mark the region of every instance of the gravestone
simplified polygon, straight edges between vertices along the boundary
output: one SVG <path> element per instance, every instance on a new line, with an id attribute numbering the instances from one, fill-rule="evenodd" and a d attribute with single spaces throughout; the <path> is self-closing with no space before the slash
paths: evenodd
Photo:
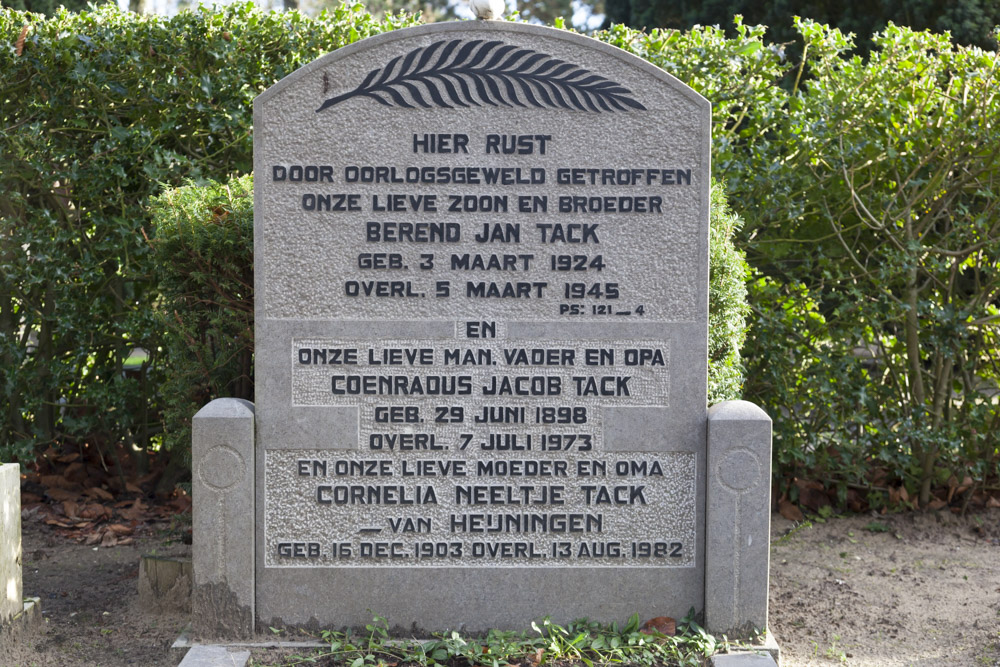
<path id="1" fill-rule="evenodd" d="M 267 625 L 360 626 L 379 613 L 394 626 L 413 630 L 523 628 L 534 618 L 622 620 L 630 615 L 683 617 L 692 607 L 717 631 L 766 626 L 770 421 L 757 407 L 739 401 L 706 409 L 710 104 L 682 83 L 633 55 L 577 34 L 525 24 L 479 21 L 435 24 L 381 34 L 322 57 L 274 85 L 255 101 L 255 405 L 225 399 L 208 405 L 194 419 L 194 616 L 202 634 L 245 635 Z"/>

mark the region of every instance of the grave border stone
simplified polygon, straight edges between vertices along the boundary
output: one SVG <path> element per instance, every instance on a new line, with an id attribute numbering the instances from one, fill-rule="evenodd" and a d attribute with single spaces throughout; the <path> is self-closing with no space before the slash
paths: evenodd
<path id="1" fill-rule="evenodd" d="M 192 600 L 192 631 L 200 638 L 248 638 L 254 635 L 255 586 L 254 563 L 254 405 L 243 399 L 224 398 L 214 400 L 199 411 L 192 420 L 192 520 L 193 538 L 192 553 L 193 581 Z"/>
<path id="2" fill-rule="evenodd" d="M 10 624 L 14 617 L 22 613 L 24 606 L 23 597 L 21 551 L 20 465 L 16 463 L 0 463 L 0 625 Z"/>

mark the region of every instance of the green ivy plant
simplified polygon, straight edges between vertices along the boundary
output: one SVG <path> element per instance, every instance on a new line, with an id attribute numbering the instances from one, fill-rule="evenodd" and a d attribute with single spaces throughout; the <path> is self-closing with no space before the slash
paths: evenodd
<path id="1" fill-rule="evenodd" d="M 310 653 L 296 654 L 277 663 L 267 661 L 265 655 L 255 655 L 251 663 L 257 666 L 272 665 L 284 667 L 318 663 L 351 667 L 381 667 L 400 663 L 422 667 L 441 665 L 473 667 L 504 667 L 515 664 L 532 664 L 538 667 L 579 663 L 588 666 L 616 663 L 647 666 L 694 667 L 703 664 L 705 658 L 726 647 L 694 621 L 693 611 L 677 624 L 677 635 L 647 634 L 641 631 L 639 616 L 634 614 L 624 626 L 614 623 L 606 625 L 579 619 L 566 625 L 555 624 L 549 617 L 531 623 L 532 633 L 490 630 L 485 636 L 465 636 L 455 631 L 437 634 L 430 640 L 392 639 L 385 617 L 375 616 L 362 633 L 323 631 L 318 635 L 328 646 Z"/>

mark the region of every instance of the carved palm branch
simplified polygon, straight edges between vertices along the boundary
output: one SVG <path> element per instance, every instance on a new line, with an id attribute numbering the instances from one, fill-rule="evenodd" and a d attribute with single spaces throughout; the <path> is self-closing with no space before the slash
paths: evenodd
<path id="1" fill-rule="evenodd" d="M 326 100 L 316 111 L 321 111 L 348 99 L 360 96 L 369 97 L 384 105 L 410 108 L 494 106 L 548 108 L 594 112 L 598 113 L 647 109 L 631 96 L 632 92 L 619 84 L 580 67 L 538 52 L 493 41 L 474 40 L 466 42 L 457 39 L 418 48 L 389 62 L 384 68 L 372 70 L 355 90 Z"/>

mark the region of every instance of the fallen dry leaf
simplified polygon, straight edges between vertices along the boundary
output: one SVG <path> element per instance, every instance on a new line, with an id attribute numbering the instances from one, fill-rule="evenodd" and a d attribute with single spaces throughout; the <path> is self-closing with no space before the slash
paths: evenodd
<path id="1" fill-rule="evenodd" d="M 791 521 L 800 521 L 804 520 L 804 516 L 799 508 L 797 507 L 789 501 L 784 500 L 779 503 L 779 513 L 785 518 Z"/>
<path id="2" fill-rule="evenodd" d="M 108 530 L 118 535 L 130 535 L 134 530 L 128 526 L 121 524 L 109 524 L 107 527 Z"/>
<path id="3" fill-rule="evenodd" d="M 78 498 L 78 493 L 61 488 L 48 488 L 46 492 L 49 497 L 57 501 L 61 501 L 74 500 Z"/>
<path id="4" fill-rule="evenodd" d="M 854 489 L 849 489 L 847 493 L 847 500 L 848 506 L 851 510 L 851 511 L 859 513 L 864 511 L 868 505 L 859 492 Z"/>
<path id="5" fill-rule="evenodd" d="M 63 501 L 62 506 L 66 516 L 70 518 L 74 518 L 77 517 L 77 503 L 71 500 L 66 500 L 68 501 Z"/>
<path id="6" fill-rule="evenodd" d="M 643 626 L 641 630 L 642 634 L 660 634 L 668 636 L 673 636 L 676 632 L 676 620 L 670 617 L 662 616 L 648 620 Z"/>
<path id="7" fill-rule="evenodd" d="M 40 483 L 47 488 L 63 488 L 65 489 L 78 488 L 77 484 L 68 480 L 61 475 L 42 475 L 40 478 Z"/>
<path id="8" fill-rule="evenodd" d="M 947 506 L 947 502 L 943 500 L 938 499 L 934 499 L 928 503 L 926 509 L 930 511 L 936 511 L 946 506 Z"/>
<path id="9" fill-rule="evenodd" d="M 994 496 L 992 496 L 987 500 L 986 507 L 995 508 L 1000 507 L 1000 501 Z"/>
<path id="10" fill-rule="evenodd" d="M 84 494 L 96 500 L 113 500 L 114 496 L 107 491 L 99 487 L 90 487 L 84 491 Z"/>
<path id="11" fill-rule="evenodd" d="M 23 48 L 26 36 L 30 27 L 29 24 L 25 24 L 22 29 L 18 38 L 15 44 L 16 56 L 21 56 L 23 52 Z"/>
<path id="12" fill-rule="evenodd" d="M 808 487 L 800 490 L 799 500 L 799 504 L 809 509 L 814 512 L 818 512 L 821 507 L 832 505 L 831 504 L 829 497 L 824 491 L 812 487 Z"/>
<path id="13" fill-rule="evenodd" d="M 79 483 L 86 480 L 87 476 L 86 466 L 80 462 L 70 463 L 64 470 L 62 474 L 65 478 Z"/>
<path id="14" fill-rule="evenodd" d="M 79 516 L 89 519 L 110 519 L 112 516 L 112 510 L 106 506 L 96 503 L 92 503 L 85 506 L 83 509 L 79 510 Z"/>
<path id="15" fill-rule="evenodd" d="M 148 508 L 143 504 L 141 500 L 137 500 L 130 509 L 119 509 L 119 515 L 130 521 L 139 521 L 148 518 L 147 513 Z"/>
<path id="16" fill-rule="evenodd" d="M 805 480 L 797 478 L 794 481 L 794 483 L 800 490 L 809 489 L 819 490 L 822 491 L 824 487 L 821 483 L 815 480 Z"/>
<path id="17" fill-rule="evenodd" d="M 961 494 L 968 490 L 973 484 L 972 478 L 968 476 L 965 476 L 962 482 L 955 490 L 955 494 Z"/>

